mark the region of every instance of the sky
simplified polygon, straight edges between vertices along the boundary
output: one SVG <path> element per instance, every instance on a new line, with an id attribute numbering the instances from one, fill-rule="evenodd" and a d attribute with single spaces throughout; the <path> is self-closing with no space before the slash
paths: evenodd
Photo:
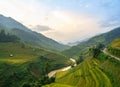
<path id="1" fill-rule="evenodd" d="M 114 28 L 119 26 L 120 20 L 120 0 L 0 0 L 0 14 L 5 15 L 3 16 L 11 17 L 20 22 L 31 29 L 31 30 L 36 31 L 43 34 L 48 37 L 53 39 L 59 42 L 64 43 L 79 41 L 86 39 L 95 35 L 109 31 Z"/>

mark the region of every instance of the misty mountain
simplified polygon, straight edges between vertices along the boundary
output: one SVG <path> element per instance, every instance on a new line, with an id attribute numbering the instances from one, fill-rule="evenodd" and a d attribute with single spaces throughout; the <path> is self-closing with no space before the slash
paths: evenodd
<path id="1" fill-rule="evenodd" d="M 85 51 L 85 48 L 88 47 L 96 45 L 100 43 L 105 44 L 103 45 L 107 45 L 112 41 L 117 38 L 120 38 L 120 27 L 119 27 L 117 28 L 116 28 L 106 33 L 104 33 L 100 35 L 95 36 L 86 41 L 81 42 L 77 45 L 72 47 L 71 48 L 64 51 L 63 52 L 64 54 L 69 56 L 80 55 L 82 51 Z"/>
<path id="2" fill-rule="evenodd" d="M 5 31 L 11 33 L 9 34 L 14 34 L 20 38 L 21 40 L 25 42 L 33 45 L 36 46 L 46 49 L 56 51 L 61 51 L 66 49 L 70 47 L 59 43 L 58 42 L 53 40 L 49 38 L 48 38 L 40 33 L 38 33 L 34 31 L 33 31 L 25 26 L 19 22 L 10 17 L 6 17 L 2 15 L 0 15 L 0 29 L 4 29 Z"/>
<path id="3" fill-rule="evenodd" d="M 80 42 L 81 41 L 77 41 L 75 42 L 71 42 L 67 43 L 67 45 L 72 46 L 78 45 Z"/>

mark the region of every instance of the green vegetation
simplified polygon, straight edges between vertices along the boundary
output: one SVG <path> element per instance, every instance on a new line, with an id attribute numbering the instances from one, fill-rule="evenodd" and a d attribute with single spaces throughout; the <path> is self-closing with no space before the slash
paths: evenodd
<path id="1" fill-rule="evenodd" d="M 77 63 L 78 64 L 84 61 L 84 59 L 82 55 L 80 55 L 77 59 L 76 61 Z"/>
<path id="2" fill-rule="evenodd" d="M 120 61 L 119 61 L 115 59 L 110 57 L 110 56 L 103 53 L 102 52 L 101 50 L 104 49 L 104 45 L 100 44 L 98 45 L 93 47 L 89 49 L 89 54 L 86 59 L 85 57 L 83 62 L 82 58 L 86 56 L 80 56 L 77 58 L 75 58 L 80 60 L 80 61 L 77 66 L 70 70 L 62 72 L 60 72 L 56 74 L 55 82 L 56 83 L 48 85 L 45 87 L 51 87 L 51 85 L 56 87 L 60 87 L 59 86 L 54 86 L 57 84 L 57 83 L 62 84 L 68 85 L 68 87 L 70 86 L 81 87 L 119 87 L 120 85 L 120 73 L 119 75 L 120 71 L 119 67 L 120 65 Z M 112 45 L 110 46 L 120 46 L 117 43 L 119 42 L 118 38 L 116 42 L 116 39 L 115 41 L 111 43 Z M 114 45 L 115 44 L 117 45 Z"/>
<path id="3" fill-rule="evenodd" d="M 14 19 L 10 17 L 6 17 L 2 15 L 0 15 L 0 20 L 1 18 L 0 23 L 0 30 L 6 30 L 4 31 L 9 32 L 9 34 L 15 35 L 21 39 L 23 41 L 35 46 L 37 46 L 44 49 L 55 51 L 62 51 L 69 48 L 69 46 L 61 44 L 56 41 L 49 38 L 40 33 L 38 33 L 34 31 L 33 31 L 25 26 Z"/>
<path id="4" fill-rule="evenodd" d="M 19 38 L 14 35 L 10 35 L 9 32 L 7 35 L 4 30 L 1 30 L 0 35 L 0 42 L 14 42 L 19 41 Z"/>
<path id="5" fill-rule="evenodd" d="M 63 76 L 61 76 L 61 73 L 57 73 L 56 76 L 56 80 L 55 82 L 57 83 L 64 84 L 77 87 L 112 87 L 112 85 L 109 78 L 101 69 L 98 63 L 99 63 L 98 60 L 89 58 L 87 59 L 76 67 L 69 71 L 70 72 L 66 71 L 68 72 L 64 74 L 62 73 Z"/>
<path id="6" fill-rule="evenodd" d="M 62 53 L 68 56 L 72 57 L 73 56 L 77 56 L 75 55 L 79 56 L 82 52 L 82 55 L 84 53 L 86 55 L 88 51 L 87 46 L 89 49 L 89 47 L 97 45 L 101 43 L 105 45 L 105 46 L 109 44 L 111 41 L 115 40 L 115 39 L 120 37 L 120 27 L 119 27 L 117 28 L 116 28 L 111 31 L 97 36 L 93 37 L 90 39 L 86 41 L 82 42 L 76 46 L 74 46 L 69 49 L 63 51 Z"/>
<path id="7" fill-rule="evenodd" d="M 102 44 L 98 44 L 98 45 L 90 48 L 89 50 L 93 57 L 93 58 L 97 58 L 104 48 L 104 45 Z"/>
<path id="8" fill-rule="evenodd" d="M 38 48 L 24 43 L 18 42 L 11 42 L 3 43 L 5 42 L 0 42 L 0 79 L 1 79 L 0 83 L 0 87 L 21 87 L 25 85 L 29 85 L 33 87 L 33 86 L 37 87 L 37 85 L 41 85 L 49 83 L 54 81 L 54 79 L 49 79 L 46 75 L 48 72 L 54 69 L 56 69 L 69 65 L 71 62 L 68 58 L 63 55 L 56 53 L 55 53 Z"/>
<path id="9" fill-rule="evenodd" d="M 108 52 L 111 53 L 111 54 L 116 56 L 120 58 L 120 38 L 119 38 L 115 40 L 108 46 Z"/>
<path id="10" fill-rule="evenodd" d="M 55 77 L 51 77 L 51 78 L 48 77 L 48 73 L 53 70 L 57 69 L 70 65 L 72 65 L 71 61 L 65 56 L 59 53 L 53 52 L 52 51 L 60 51 L 65 49 L 69 47 L 61 44 L 60 44 L 53 40 L 46 37 L 41 34 L 32 31 L 23 25 L 11 18 L 7 18 L 1 15 L 2 21 L 0 21 L 0 31 L 1 29 L 0 36 L 0 87 L 119 87 L 120 85 L 120 61 L 116 60 L 115 58 L 111 58 L 110 56 L 103 53 L 102 51 L 104 47 L 105 46 L 101 44 L 105 44 L 106 47 L 107 45 L 108 52 L 115 56 L 120 57 L 120 28 L 117 28 L 107 33 L 102 34 L 94 37 L 90 39 L 87 41 L 82 42 L 78 45 L 71 48 L 67 50 L 63 51 L 63 53 L 75 59 L 76 60 L 78 65 L 69 70 L 56 73 Z M 43 48 L 48 49 L 48 50 L 40 49 Z M 109 43 L 112 41 L 111 45 Z M 49 50 L 53 50 L 51 51 L 47 51 Z M 31 43 L 29 44 L 26 43 Z M 37 47 L 42 47 L 40 48 Z"/>
<path id="11" fill-rule="evenodd" d="M 99 63 L 98 63 L 101 68 L 101 69 L 109 78 L 113 86 L 114 87 L 119 87 L 120 85 L 120 73 L 119 75 L 120 71 L 120 67 L 119 69 L 120 63 L 120 61 L 116 60 L 117 59 L 112 58 L 109 56 L 102 53 L 98 56 Z"/>
<path id="12" fill-rule="evenodd" d="M 57 83 L 61 84 L 70 85 L 67 87 L 71 86 L 80 87 L 119 87 L 120 83 L 120 73 L 119 75 L 120 71 L 119 66 L 120 66 L 120 62 L 109 56 L 102 53 L 101 52 L 97 58 L 90 58 L 90 57 L 85 59 L 85 60 L 76 67 L 75 67 L 72 69 L 68 71 L 60 72 L 56 74 L 55 82 L 54 84 L 50 84 L 50 85 L 44 87 L 54 87 L 55 83 L 56 85 Z M 55 86 L 56 87 L 60 87 L 59 86 Z"/>
<path id="13" fill-rule="evenodd" d="M 118 38 L 113 41 L 112 42 L 110 45 L 112 46 L 110 47 L 116 48 L 120 48 L 120 38 Z"/>
<path id="14" fill-rule="evenodd" d="M 72 86 L 63 84 L 57 83 L 53 83 L 53 84 L 42 86 L 43 87 L 74 87 L 76 86 Z"/>

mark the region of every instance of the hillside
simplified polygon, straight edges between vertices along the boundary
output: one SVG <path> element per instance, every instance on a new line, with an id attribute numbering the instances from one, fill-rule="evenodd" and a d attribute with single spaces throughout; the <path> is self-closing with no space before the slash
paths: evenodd
<path id="1" fill-rule="evenodd" d="M 116 39 L 110 43 L 110 45 L 108 47 L 108 52 L 115 56 L 120 58 L 120 38 L 119 38 L 117 39 Z"/>
<path id="2" fill-rule="evenodd" d="M 32 46 L 24 43 L 18 42 L 0 42 L 0 87 L 23 87 L 21 86 L 25 83 L 31 83 L 33 86 L 36 82 L 40 81 L 45 74 L 54 69 L 57 69 L 66 66 L 70 64 L 70 62 L 68 58 L 61 54 L 55 53 L 41 49 L 37 47 Z M 41 84 L 41 83 L 42 82 L 38 83 Z M 50 68 L 47 68 L 48 67 Z"/>
<path id="3" fill-rule="evenodd" d="M 106 55 L 102 53 L 96 58 L 91 58 L 93 57 L 89 56 L 81 63 L 76 67 L 75 67 L 72 69 L 68 71 L 65 71 L 57 73 L 56 76 L 55 83 L 53 84 L 47 85 L 42 87 L 60 87 L 55 85 L 60 84 L 69 85 L 65 87 L 67 87 L 71 86 L 76 87 L 119 87 L 120 85 L 120 74 L 119 76 L 120 71 L 119 66 L 120 66 L 120 62 L 111 57 Z"/>
<path id="4" fill-rule="evenodd" d="M 7 30 L 5 31 L 11 33 L 9 34 L 14 34 L 18 36 L 19 38 L 25 42 L 26 42 L 32 45 L 40 47 L 46 49 L 56 51 L 61 51 L 66 49 L 70 47 L 65 45 L 64 45 L 57 42 L 49 38 L 48 38 L 45 36 L 39 33 L 32 31 L 28 28 L 22 24 L 18 22 L 12 18 L 10 17 L 6 17 L 2 15 L 0 15 L 0 30 L 2 29 Z"/>
<path id="5" fill-rule="evenodd" d="M 76 87 L 120 87 L 120 70 L 119 65 L 120 67 L 120 61 L 113 57 L 113 56 L 106 54 L 101 51 L 96 57 L 92 56 L 94 55 L 92 51 L 90 49 L 86 56 L 84 54 L 84 61 L 80 62 L 77 66 L 72 68 L 72 69 L 67 71 L 63 71 L 56 73 L 55 78 L 55 82 L 51 84 L 43 86 L 44 87 L 58 87 L 63 85 L 67 85 L 64 87 L 71 87 L 69 86 Z M 120 50 L 118 50 L 120 45 L 120 43 L 119 45 L 120 40 L 119 38 L 114 40 L 109 44 L 107 46 L 108 52 L 109 52 L 114 55 L 117 56 L 118 56 L 119 53 L 120 55 Z M 95 49 L 94 46 L 93 49 Z M 85 52 L 84 50 L 83 53 Z M 100 49 L 102 49 L 101 47 Z"/>
<path id="6" fill-rule="evenodd" d="M 111 42 L 110 46 L 114 48 L 120 48 L 120 38 L 119 38 L 115 39 L 115 40 Z"/>
<path id="7" fill-rule="evenodd" d="M 94 37 L 86 41 L 82 42 L 79 44 L 75 46 L 71 47 L 71 48 L 64 51 L 62 53 L 69 56 L 79 55 L 83 52 L 81 51 L 85 51 L 85 49 L 84 48 L 96 45 L 100 43 L 105 44 L 103 45 L 108 45 L 109 43 L 115 39 L 120 37 L 120 27 L 114 29 L 113 30 L 108 32 Z"/>

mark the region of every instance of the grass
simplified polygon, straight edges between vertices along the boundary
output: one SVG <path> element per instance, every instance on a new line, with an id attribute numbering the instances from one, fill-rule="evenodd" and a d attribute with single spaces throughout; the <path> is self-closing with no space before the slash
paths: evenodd
<path id="1" fill-rule="evenodd" d="M 120 38 L 119 38 L 117 39 L 116 39 L 113 41 L 111 43 L 108 47 L 108 52 L 113 55 L 120 58 Z"/>
<path id="2" fill-rule="evenodd" d="M 108 56 L 102 56 L 106 54 L 101 54 L 99 57 L 99 65 L 104 73 L 109 77 L 111 82 L 113 86 L 114 87 L 119 87 L 120 85 L 120 73 L 119 75 L 120 71 L 120 67 L 119 69 L 120 63 L 120 61 L 116 60 L 115 59 Z M 102 58 L 102 59 L 101 60 L 101 58 Z"/>
<path id="3" fill-rule="evenodd" d="M 30 59 L 25 58 L 27 59 L 20 59 L 16 58 L 18 59 L 0 59 L 0 62 L 6 62 L 10 64 L 21 64 L 32 60 L 29 58 Z"/>
<path id="4" fill-rule="evenodd" d="M 33 47 L 26 45 L 25 44 L 25 48 L 22 48 L 22 43 L 0 43 L 0 62 L 8 63 L 13 64 L 21 64 L 26 62 L 31 61 L 37 57 L 37 55 L 34 55 L 33 52 L 34 47 Z M 10 54 L 14 55 L 12 56 L 14 57 L 10 57 Z"/>
<path id="5" fill-rule="evenodd" d="M 97 57 L 99 58 L 93 58 L 89 56 L 87 57 L 89 58 L 85 58 L 85 61 L 84 61 L 77 66 L 72 69 L 68 71 L 62 72 L 57 73 L 56 75 L 55 83 L 53 84 L 51 85 L 54 87 L 54 84 L 56 83 L 68 85 L 78 87 L 120 87 L 120 61 L 116 60 L 117 59 L 112 58 L 109 56 L 102 53 L 100 53 L 101 54 Z M 120 53 L 120 39 L 117 39 L 114 41 L 109 45 L 111 49 L 110 48 L 111 54 L 113 54 L 118 57 L 119 57 Z M 77 59 L 77 56 L 75 56 L 75 59 Z M 56 87 L 60 87 L 58 86 L 60 85 L 56 86 Z M 49 85 L 47 86 L 49 87 Z M 85 51 L 84 52 L 85 54 Z"/>
<path id="6" fill-rule="evenodd" d="M 61 72 L 56 74 L 56 81 L 54 81 L 61 84 L 72 85 L 70 86 L 81 87 L 113 87 L 111 82 L 110 81 L 109 77 L 100 69 L 99 62 L 95 59 L 87 58 L 87 59 L 76 67 L 69 71 L 65 72 Z M 57 87 L 59 87 L 58 85 Z"/>
<path id="7" fill-rule="evenodd" d="M 35 47 L 31 46 L 27 44 L 19 43 L 0 43 L 0 62 L 5 62 L 5 61 L 9 63 L 21 63 L 19 64 L 31 61 L 36 60 L 36 58 L 40 57 L 38 56 L 43 56 L 47 57 L 47 58 L 57 62 L 58 64 L 60 63 L 61 65 L 64 61 L 64 64 L 70 63 L 70 61 L 67 62 L 66 60 L 68 60 L 68 58 L 61 54 L 52 52 L 50 51 L 45 50 Z M 10 54 L 14 55 L 12 56 L 14 57 L 10 57 Z M 25 45 L 24 46 L 24 47 L 21 46 Z M 65 60 L 65 61 L 63 60 L 64 58 Z M 58 60 L 60 61 L 57 61 Z"/>
<path id="8" fill-rule="evenodd" d="M 74 87 L 76 86 L 72 86 L 63 84 L 57 83 L 53 83 L 53 84 L 42 86 L 43 87 Z"/>
<path id="9" fill-rule="evenodd" d="M 39 80 L 45 72 L 44 72 L 46 65 L 47 61 L 49 64 L 49 69 L 48 71 L 55 69 L 56 69 L 60 68 L 64 66 L 67 66 L 72 63 L 71 62 L 67 57 L 59 53 L 57 53 L 46 50 L 41 49 L 27 44 L 21 43 L 19 42 L 15 43 L 9 42 L 11 43 L 0 43 L 0 87 L 20 87 L 25 83 L 34 83 L 38 81 L 40 81 Z M 11 54 L 14 56 L 10 57 L 10 55 Z M 40 58 L 43 56 L 45 58 Z"/>
<path id="10" fill-rule="evenodd" d="M 117 38 L 119 39 L 115 39 L 111 44 L 111 47 L 116 48 L 120 48 L 120 38 Z"/>

